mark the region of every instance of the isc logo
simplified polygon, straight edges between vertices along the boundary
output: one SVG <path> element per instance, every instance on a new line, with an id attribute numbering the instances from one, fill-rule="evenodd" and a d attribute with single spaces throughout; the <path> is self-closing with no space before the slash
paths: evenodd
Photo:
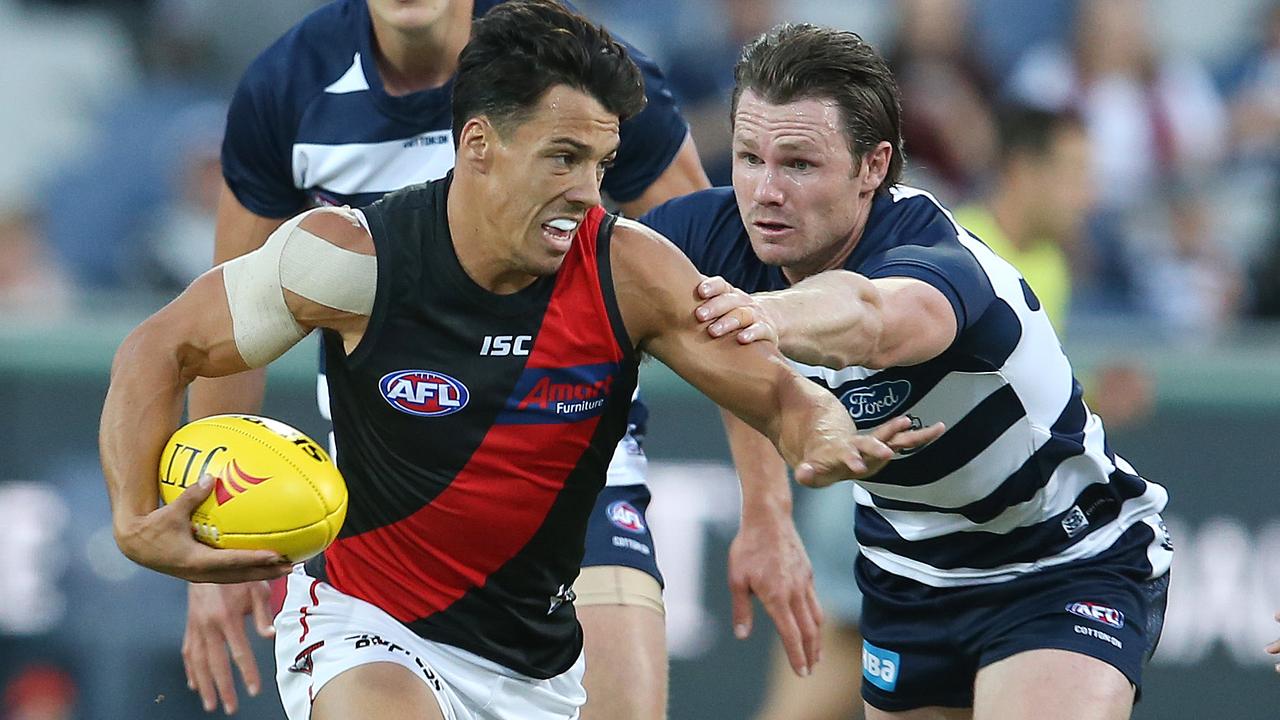
<path id="1" fill-rule="evenodd" d="M 527 356 L 530 352 L 529 346 L 532 342 L 532 336 L 528 335 L 513 336 L 509 335 L 485 335 L 480 354 L 484 356 Z"/>
<path id="2" fill-rule="evenodd" d="M 469 392 L 461 382 L 444 374 L 427 370 L 400 370 L 383 375 L 379 383 L 380 392 L 390 405 L 401 412 L 422 417 L 434 417 L 447 415 L 460 411 L 468 402 Z"/>
<path id="3" fill-rule="evenodd" d="M 1097 621 L 1118 629 L 1124 626 L 1124 616 L 1122 612 L 1111 607 L 1091 602 L 1075 602 L 1067 605 L 1066 610 L 1081 617 Z"/>

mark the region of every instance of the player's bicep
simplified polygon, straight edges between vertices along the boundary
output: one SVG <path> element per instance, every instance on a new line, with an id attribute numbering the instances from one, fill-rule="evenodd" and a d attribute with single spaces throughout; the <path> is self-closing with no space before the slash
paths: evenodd
<path id="1" fill-rule="evenodd" d="M 959 329 L 956 313 L 950 300 L 934 286 L 919 279 L 903 277 L 885 277 L 871 280 L 879 294 L 883 328 L 876 352 L 874 367 L 908 366 L 921 363 L 940 355 L 954 342 Z"/>
<path id="2" fill-rule="evenodd" d="M 372 240 L 357 211 L 346 209 L 318 209 L 297 216 L 276 229 L 261 248 L 220 266 L 235 345 L 247 367 L 262 367 L 282 354 L 314 328 L 326 328 L 338 331 L 348 345 L 354 347 L 371 312 L 376 293 L 377 269 Z"/>
<path id="3" fill-rule="evenodd" d="M 187 381 L 199 377 L 218 377 L 244 371 L 249 368 L 236 346 L 234 330 L 221 268 L 214 268 L 199 276 L 175 299 L 140 325 L 131 337 L 148 349 L 144 355 L 154 354 L 158 359 L 169 356 L 176 360 L 178 373 Z"/>

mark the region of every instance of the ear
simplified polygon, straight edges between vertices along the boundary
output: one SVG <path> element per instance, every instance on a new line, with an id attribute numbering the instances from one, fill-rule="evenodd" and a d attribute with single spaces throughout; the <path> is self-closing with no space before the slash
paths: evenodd
<path id="1" fill-rule="evenodd" d="M 478 116 L 467 120 L 460 134 L 457 161 L 458 165 L 465 164 L 481 173 L 487 170 L 492 161 L 497 138 L 496 130 L 485 116 Z"/>
<path id="2" fill-rule="evenodd" d="M 888 173 L 890 161 L 892 157 L 893 149 L 892 145 L 886 141 L 881 141 L 862 157 L 863 170 L 860 174 L 862 178 L 860 192 L 873 192 L 878 189 Z"/>

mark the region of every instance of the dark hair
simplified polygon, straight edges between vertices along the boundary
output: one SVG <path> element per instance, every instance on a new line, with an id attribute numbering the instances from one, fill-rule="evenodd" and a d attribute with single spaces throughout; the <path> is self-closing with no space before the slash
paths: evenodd
<path id="1" fill-rule="evenodd" d="M 860 158 L 882 141 L 892 144 L 892 154 L 886 176 L 880 187 L 885 188 L 899 181 L 903 167 L 900 96 L 897 84 L 885 60 L 856 33 L 803 24 L 783 24 L 762 35 L 746 46 L 735 68 L 735 83 L 731 111 L 735 116 L 741 93 L 749 88 L 770 104 L 784 104 L 805 99 L 833 99 L 839 108 L 845 127 L 845 134 L 855 158 Z"/>
<path id="2" fill-rule="evenodd" d="M 551 0 L 514 0 L 500 5 L 474 23 L 471 38 L 462 51 L 452 91 L 452 116 L 454 145 L 459 145 L 461 130 L 468 120 L 484 114 L 503 132 L 503 126 L 524 119 L 548 89 L 563 84 L 593 96 L 609 112 L 624 120 L 642 111 L 646 101 L 641 73 L 623 46 L 612 38 L 607 31 Z"/>
<path id="3" fill-rule="evenodd" d="M 999 157 L 1002 163 L 1006 163 L 1014 157 L 1022 155 L 1044 156 L 1051 150 L 1057 134 L 1063 130 L 1084 127 L 1083 119 L 1077 112 L 1070 110 L 1049 110 L 1019 105 L 1001 108 L 997 117 L 1000 139 Z"/>

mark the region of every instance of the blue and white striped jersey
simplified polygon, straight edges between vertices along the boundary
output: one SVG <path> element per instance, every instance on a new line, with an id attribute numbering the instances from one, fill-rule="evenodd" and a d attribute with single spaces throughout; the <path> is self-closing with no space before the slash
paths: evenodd
<path id="1" fill-rule="evenodd" d="M 833 369 L 796 364 L 798 370 L 836 395 L 862 429 L 906 413 L 928 424 L 942 420 L 948 429 L 936 442 L 908 456 L 897 458 L 878 474 L 855 485 L 857 541 L 865 558 L 891 574 L 936 587 L 997 583 L 1042 569 L 1085 560 L 1107 552 L 1146 547 L 1146 569 L 1153 578 L 1168 570 L 1172 552 L 1159 515 L 1168 500 L 1164 488 L 1146 480 L 1107 446 L 1101 420 L 1089 411 L 1058 340 L 1033 291 L 1015 269 L 966 232 L 930 194 L 897 185 L 874 199 L 864 233 L 843 267 L 871 278 L 910 277 L 929 283 L 949 298 L 960 330 L 954 343 L 938 357 L 919 365 L 875 370 L 859 367 Z M 665 203 L 641 219 L 680 246 L 704 274 L 719 275 L 751 293 L 788 286 L 779 268 L 763 265 L 752 251 L 730 188 L 715 188 Z"/>
<path id="2" fill-rule="evenodd" d="M 246 71 L 232 99 L 222 151 L 223 173 L 229 187 L 245 208 L 264 217 L 286 217 L 317 204 L 367 205 L 393 190 L 442 177 L 454 166 L 454 148 L 451 133 L 451 84 L 399 97 L 385 93 L 376 67 L 370 18 L 364 0 L 338 0 L 315 11 L 263 52 Z M 688 131 L 658 67 L 633 47 L 627 46 L 644 75 L 648 104 L 643 112 L 623 123 L 616 165 L 605 175 L 604 190 L 617 202 L 635 199 L 658 178 L 674 158 Z M 474 0 L 474 15 L 478 18 L 503 0 Z"/>

